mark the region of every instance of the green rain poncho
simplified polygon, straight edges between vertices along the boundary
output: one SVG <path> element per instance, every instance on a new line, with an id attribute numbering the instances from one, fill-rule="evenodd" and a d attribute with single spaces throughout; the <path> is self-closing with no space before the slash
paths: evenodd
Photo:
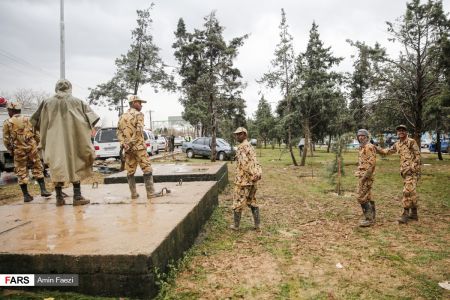
<path id="1" fill-rule="evenodd" d="M 72 84 L 67 80 L 59 80 L 56 84 L 55 90 L 56 94 L 42 102 L 37 111 L 32 115 L 31 120 L 32 124 L 39 129 L 41 136 L 40 146 L 44 152 L 44 162 L 49 165 L 51 177 L 53 182 L 76 182 L 85 177 L 91 175 L 92 165 L 96 155 L 91 140 L 91 131 L 93 127 L 99 120 L 99 116 L 85 103 L 81 100 L 72 96 Z"/>

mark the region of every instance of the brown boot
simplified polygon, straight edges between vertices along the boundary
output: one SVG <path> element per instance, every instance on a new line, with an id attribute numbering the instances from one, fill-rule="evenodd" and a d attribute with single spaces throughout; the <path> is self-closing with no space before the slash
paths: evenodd
<path id="1" fill-rule="evenodd" d="M 24 199 L 24 202 L 29 202 L 33 201 L 33 198 L 29 193 L 27 189 L 27 184 L 20 184 L 20 187 L 22 191 Z"/>
<path id="2" fill-rule="evenodd" d="M 359 226 L 362 227 L 369 227 L 373 225 L 374 223 L 374 215 L 373 208 L 370 202 L 366 202 L 360 205 L 363 211 L 364 215 L 364 219 L 361 220 Z"/>
<path id="3" fill-rule="evenodd" d="M 152 173 L 146 173 L 148 174 L 143 174 L 145 186 L 146 187 L 147 197 L 148 200 L 154 197 L 154 185 Z"/>
<path id="4" fill-rule="evenodd" d="M 56 198 L 56 206 L 61 206 L 65 205 L 64 194 L 62 191 L 62 186 L 55 186 Z"/>
<path id="5" fill-rule="evenodd" d="M 74 193 L 73 200 L 73 206 L 77 206 L 89 204 L 90 202 L 91 201 L 85 198 L 81 195 L 81 189 L 79 181 L 78 183 L 73 183 L 74 188 L 73 189 Z"/>
<path id="6" fill-rule="evenodd" d="M 136 190 L 136 183 L 134 175 L 128 175 L 127 178 L 131 194 L 131 198 L 134 199 L 140 198 L 139 197 L 139 195 Z"/>
<path id="7" fill-rule="evenodd" d="M 260 231 L 260 220 L 259 207 L 255 207 L 251 206 L 251 209 L 254 221 L 254 228 L 256 231 Z"/>
<path id="8" fill-rule="evenodd" d="M 409 220 L 419 221 L 418 220 L 418 218 L 417 207 L 413 207 L 411 208 L 410 209 Z"/>
<path id="9" fill-rule="evenodd" d="M 399 224 L 407 224 L 409 219 L 409 210 L 408 208 L 404 208 L 404 209 L 403 213 L 398 220 Z"/>

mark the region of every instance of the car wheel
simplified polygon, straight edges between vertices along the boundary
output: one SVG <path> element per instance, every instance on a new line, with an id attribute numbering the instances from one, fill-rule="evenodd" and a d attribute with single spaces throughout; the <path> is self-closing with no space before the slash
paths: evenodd
<path id="1" fill-rule="evenodd" d="M 224 161 L 225 159 L 225 153 L 224 152 L 220 152 L 219 151 L 218 158 L 220 161 Z"/>
<path id="2" fill-rule="evenodd" d="M 187 157 L 189 158 L 193 158 L 194 157 L 194 153 L 192 149 L 188 149 L 186 152 Z"/>

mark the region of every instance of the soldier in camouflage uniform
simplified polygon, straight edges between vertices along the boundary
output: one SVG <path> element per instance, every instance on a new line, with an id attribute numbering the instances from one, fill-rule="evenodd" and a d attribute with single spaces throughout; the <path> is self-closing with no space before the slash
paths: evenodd
<path id="1" fill-rule="evenodd" d="M 417 198 L 416 187 L 420 171 L 421 157 L 419 148 L 415 140 L 408 137 L 407 133 L 407 129 L 405 125 L 399 125 L 396 129 L 399 140 L 388 149 L 377 148 L 378 152 L 385 155 L 396 153 L 400 154 L 400 173 L 404 181 L 402 204 L 404 209 L 403 213 L 398 221 L 402 224 L 406 224 L 410 220 L 418 220 L 417 205 L 418 200 Z"/>
<path id="2" fill-rule="evenodd" d="M 262 172 L 261 168 L 256 159 L 255 151 L 247 139 L 247 129 L 240 127 L 234 132 L 237 140 L 240 144 L 237 149 L 236 156 L 237 165 L 236 169 L 235 188 L 233 203 L 234 223 L 230 228 L 237 231 L 239 228 L 242 210 L 246 205 L 251 209 L 254 221 L 255 230 L 260 230 L 260 220 L 259 209 L 255 195 L 257 190 L 257 183 L 261 178 Z"/>
<path id="3" fill-rule="evenodd" d="M 138 164 L 139 164 L 143 172 L 144 179 L 147 195 L 147 199 L 151 199 L 154 194 L 154 190 L 152 170 L 150 159 L 147 153 L 143 132 L 144 128 L 144 115 L 140 112 L 142 108 L 142 104 L 147 102 L 134 95 L 129 98 L 130 109 L 119 118 L 117 135 L 121 145 L 125 153 L 125 168 L 127 172 L 127 177 L 129 186 L 131 193 L 131 198 L 135 199 L 139 197 L 136 191 L 136 184 L 134 175 Z"/>
<path id="4" fill-rule="evenodd" d="M 372 199 L 371 191 L 374 179 L 374 175 L 376 160 L 376 148 L 373 144 L 369 143 L 369 132 L 365 129 L 360 129 L 357 133 L 358 142 L 360 143 L 358 161 L 358 169 L 355 174 L 358 178 L 357 200 L 360 204 L 364 214 L 364 219 L 360 221 L 360 227 L 368 227 L 373 225 L 375 221 L 375 203 Z"/>
<path id="5" fill-rule="evenodd" d="M 24 197 L 24 202 L 29 202 L 33 200 L 33 198 L 29 193 L 27 188 L 28 180 L 28 172 L 27 165 L 31 164 L 32 173 L 34 178 L 38 181 L 41 191 L 41 196 L 48 197 L 52 194 L 46 190 L 43 172 L 44 168 L 40 159 L 38 147 L 40 139 L 39 133 L 35 131 L 27 116 L 21 115 L 21 104 L 13 102 L 9 102 L 7 105 L 8 113 L 10 118 L 6 120 L 3 125 L 3 142 L 5 146 L 14 158 L 15 173 L 18 177 L 18 181 Z"/>

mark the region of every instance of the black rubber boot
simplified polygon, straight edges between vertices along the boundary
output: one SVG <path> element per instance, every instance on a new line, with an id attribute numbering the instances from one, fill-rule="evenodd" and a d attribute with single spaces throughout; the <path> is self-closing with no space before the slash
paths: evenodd
<path id="1" fill-rule="evenodd" d="M 259 207 L 255 207 L 251 206 L 251 209 L 254 221 L 254 227 L 256 231 L 260 231 L 260 220 Z"/>
<path id="2" fill-rule="evenodd" d="M 364 219 L 361 220 L 359 226 L 362 227 L 369 227 L 373 225 L 374 223 L 374 216 L 373 209 L 370 202 L 366 202 L 360 205 L 363 211 L 364 215 Z"/>
<path id="3" fill-rule="evenodd" d="M 45 186 L 45 182 L 44 178 L 41 178 L 37 179 L 37 181 L 40 187 L 41 195 L 41 196 L 46 197 L 50 197 L 52 194 L 48 191 L 47 191 Z"/>
<path id="4" fill-rule="evenodd" d="M 79 181 L 78 183 L 73 183 L 73 189 L 74 193 L 73 200 L 73 206 L 77 206 L 89 204 L 90 202 L 91 201 L 85 198 L 81 195 L 81 189 Z"/>
<path id="5" fill-rule="evenodd" d="M 375 223 L 376 217 L 376 210 L 375 203 L 374 201 L 370 201 L 371 207 L 372 207 L 373 215 L 373 220 Z"/>
<path id="6" fill-rule="evenodd" d="M 56 206 L 63 206 L 65 205 L 64 194 L 62 191 L 62 186 L 55 185 L 56 199 Z"/>
<path id="7" fill-rule="evenodd" d="M 139 196 L 139 195 L 136 190 L 136 183 L 134 175 L 128 175 L 127 178 L 131 194 L 131 198 L 134 199 L 138 198 Z"/>
<path id="8" fill-rule="evenodd" d="M 417 207 L 413 207 L 411 208 L 410 209 L 409 220 L 419 221 L 418 220 L 418 218 Z"/>
<path id="9" fill-rule="evenodd" d="M 399 223 L 402 224 L 407 224 L 409 219 L 409 210 L 408 208 L 404 208 L 403 214 L 402 214 L 398 220 Z"/>
<path id="10" fill-rule="evenodd" d="M 24 199 L 24 202 L 29 202 L 33 201 L 33 198 L 29 193 L 27 189 L 27 184 L 20 184 L 20 187 L 22 191 Z"/>
<path id="11" fill-rule="evenodd" d="M 147 198 L 148 200 L 152 198 L 154 195 L 154 186 L 152 173 L 145 173 L 147 174 L 143 174 L 145 186 L 147 194 Z"/>
<path id="12" fill-rule="evenodd" d="M 230 229 L 237 231 L 239 230 L 240 223 L 241 217 L 242 212 L 240 211 L 238 212 L 234 210 L 233 213 L 234 224 L 230 226 Z"/>

